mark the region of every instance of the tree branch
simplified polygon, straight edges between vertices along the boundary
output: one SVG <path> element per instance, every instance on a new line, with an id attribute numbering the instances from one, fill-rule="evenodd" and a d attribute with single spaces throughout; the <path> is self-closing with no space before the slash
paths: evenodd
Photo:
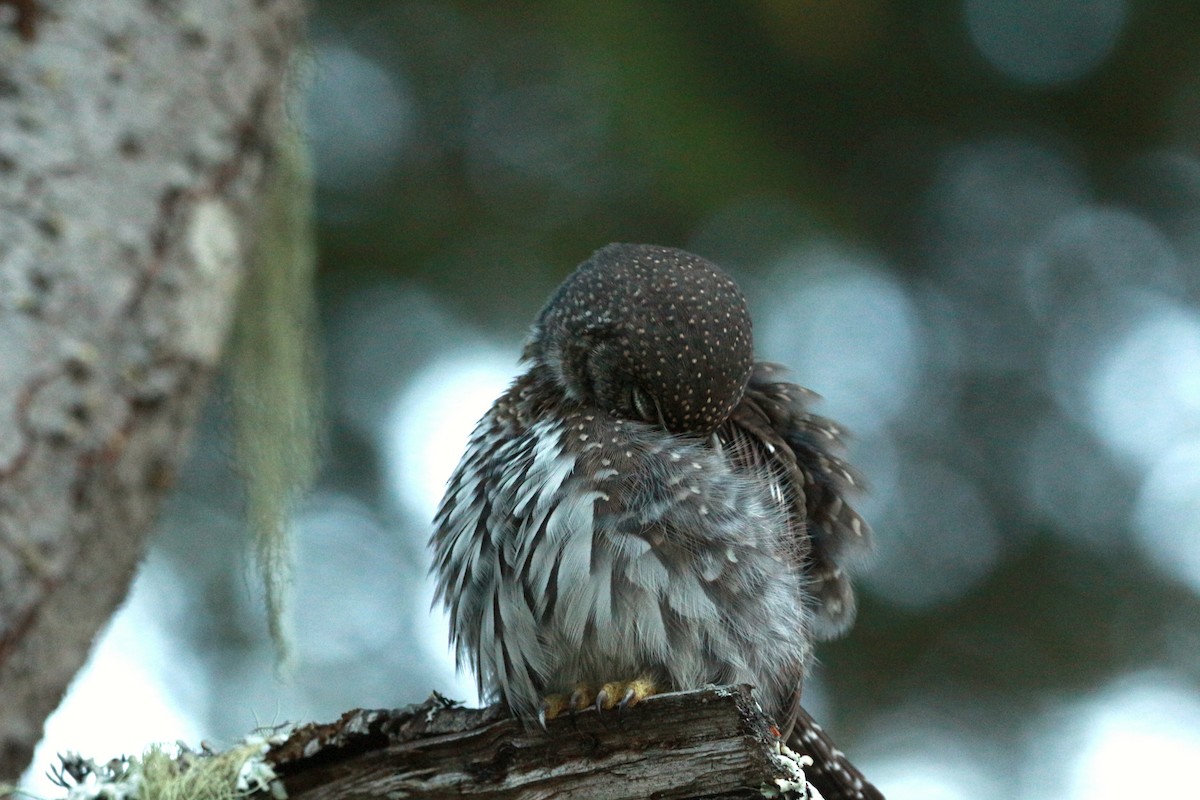
<path id="1" fill-rule="evenodd" d="M 485 709 L 464 709 L 436 694 L 421 704 L 397 710 L 358 710 L 345 713 L 335 724 L 302 726 L 265 756 L 284 781 L 291 800 L 381 797 L 426 798 L 452 796 L 487 798 L 587 797 L 608 800 L 656 798 L 762 798 L 763 790 L 796 785 L 799 763 L 780 747 L 772 725 L 753 698 L 749 685 L 657 695 L 624 712 L 586 712 L 549 721 L 547 731 L 527 727 L 496 705 Z"/>

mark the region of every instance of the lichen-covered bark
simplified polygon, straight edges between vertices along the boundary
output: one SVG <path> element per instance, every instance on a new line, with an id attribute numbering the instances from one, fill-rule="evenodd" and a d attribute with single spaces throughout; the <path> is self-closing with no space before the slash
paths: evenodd
<path id="1" fill-rule="evenodd" d="M 256 224 L 256 199 L 270 166 L 284 79 L 302 20 L 301 0 L 25 0 L 0 6 L 0 222 L 0 778 L 13 780 L 27 764 L 45 718 L 86 656 L 94 635 L 124 595 L 160 501 L 172 481 L 206 384 L 219 359 Z"/>
<path id="2" fill-rule="evenodd" d="M 525 727 L 497 705 L 487 709 L 459 709 L 436 695 L 422 704 L 395 710 L 358 710 L 345 713 L 336 723 L 300 727 L 265 755 L 293 800 L 381 797 L 438 798 L 467 796 L 487 800 L 523 800 L 527 798 L 578 797 L 629 800 L 636 798 L 762 798 L 765 788 L 777 792 L 786 786 L 798 790 L 804 785 L 795 756 L 782 750 L 772 723 L 763 713 L 748 686 L 718 687 L 654 696 L 623 713 L 589 711 L 549 721 L 547 730 Z"/>

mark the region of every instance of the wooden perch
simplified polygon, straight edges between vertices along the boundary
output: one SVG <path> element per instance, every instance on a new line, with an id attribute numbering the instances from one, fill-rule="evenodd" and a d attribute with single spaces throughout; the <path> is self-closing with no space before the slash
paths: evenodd
<path id="1" fill-rule="evenodd" d="M 348 712 L 333 724 L 303 726 L 265 755 L 283 781 L 291 800 L 384 797 L 426 798 L 456 796 L 515 799 L 522 798 L 575 797 L 641 800 L 648 798 L 762 798 L 764 788 L 792 787 L 799 776 L 797 759 L 781 753 L 778 739 L 747 685 L 657 695 L 622 713 L 590 711 L 549 721 L 547 730 L 526 726 L 499 707 L 468 709 L 435 694 L 423 703 L 398 710 L 360 710 Z"/>

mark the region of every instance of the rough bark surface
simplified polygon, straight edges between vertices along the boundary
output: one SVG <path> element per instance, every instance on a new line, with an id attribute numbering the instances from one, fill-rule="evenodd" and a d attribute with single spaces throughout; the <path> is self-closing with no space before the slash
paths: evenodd
<path id="1" fill-rule="evenodd" d="M 652 697 L 621 715 L 591 711 L 550 721 L 547 730 L 528 729 L 497 706 L 484 709 L 458 708 L 436 695 L 422 704 L 392 711 L 348 711 L 337 723 L 301 727 L 265 757 L 281 775 L 291 800 L 385 797 L 432 798 L 455 796 L 512 800 L 559 797 L 581 797 L 618 800 L 763 797 L 763 787 L 778 790 L 797 778 L 795 759 L 780 755 L 779 741 L 747 686 L 712 688 Z"/>
<path id="2" fill-rule="evenodd" d="M 207 382 L 217 363 L 232 316 L 236 291 L 252 241 L 257 196 L 270 163 L 285 73 L 304 16 L 300 0 L 12 0 L 0 5 L 0 698 L 0 780 L 14 780 L 27 764 L 46 718 L 88 653 L 93 637 L 124 596 L 161 498 L 170 486 Z"/>

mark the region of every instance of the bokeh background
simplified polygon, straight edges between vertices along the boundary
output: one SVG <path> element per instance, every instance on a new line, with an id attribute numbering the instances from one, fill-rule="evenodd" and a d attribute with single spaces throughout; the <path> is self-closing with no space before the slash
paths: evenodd
<path id="1" fill-rule="evenodd" d="M 157 740 L 230 742 L 259 724 L 332 718 L 347 708 L 419 702 L 433 689 L 473 702 L 471 676 L 456 676 L 440 614 L 431 614 L 425 543 L 440 490 L 475 420 L 512 377 L 525 328 L 559 280 L 594 249 L 612 240 L 685 246 L 734 273 L 751 299 L 760 356 L 793 366 L 795 379 L 824 395 L 823 410 L 855 431 L 850 454 L 873 488 L 860 505 L 878 534 L 878 555 L 863 578 L 859 623 L 848 639 L 823 646 L 807 703 L 891 799 L 1189 796 L 1200 749 L 1200 5 L 1188 0 L 812 0 L 427 3 L 317 0 L 304 114 L 317 172 L 320 334 L 326 367 L 326 458 L 319 486 L 296 520 L 295 668 L 289 681 L 277 681 L 240 516 L 227 391 L 214 398 L 185 475 L 133 592 L 50 727 L 31 780 L 68 747 L 103 758 Z"/>

